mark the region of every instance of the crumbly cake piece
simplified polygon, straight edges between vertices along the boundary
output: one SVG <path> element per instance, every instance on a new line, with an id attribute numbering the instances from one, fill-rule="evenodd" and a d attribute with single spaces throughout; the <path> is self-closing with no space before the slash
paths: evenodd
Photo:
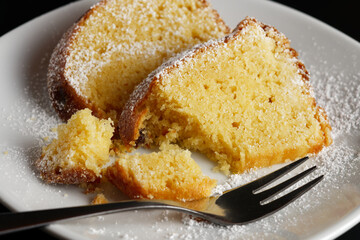
<path id="1" fill-rule="evenodd" d="M 108 200 L 103 193 L 99 193 L 99 195 L 98 193 L 92 201 L 91 204 L 93 205 L 102 204 L 106 204 L 110 202 Z"/>
<path id="2" fill-rule="evenodd" d="M 155 71 L 136 88 L 126 105 L 119 121 L 119 133 L 125 145 L 132 146 L 142 141 L 148 144 L 159 145 L 164 142 L 178 143 L 185 148 L 200 151 L 219 163 L 219 168 L 225 172 L 240 173 L 250 168 L 261 167 L 296 159 L 312 153 L 316 153 L 332 143 L 331 129 L 324 110 L 317 106 L 311 90 L 308 72 L 302 62 L 298 60 L 296 51 L 290 47 L 290 41 L 273 27 L 264 24 L 253 18 L 246 17 L 231 34 L 217 41 L 210 41 L 195 47 L 191 50 L 165 63 Z"/>
<path id="3" fill-rule="evenodd" d="M 147 154 L 125 154 L 118 158 L 112 166 L 107 169 L 106 176 L 111 182 L 131 198 L 165 199 L 183 201 L 189 201 L 208 197 L 211 193 L 212 188 L 216 186 L 216 180 L 211 179 L 203 174 L 200 168 L 197 164 L 191 157 L 191 152 L 187 150 L 183 150 L 176 145 L 171 145 L 163 144 L 160 148 L 160 152 L 154 152 Z"/>
<path id="4" fill-rule="evenodd" d="M 101 177 L 101 169 L 109 160 L 109 150 L 112 143 L 111 139 L 113 135 L 114 129 L 112 120 L 99 119 L 93 116 L 90 109 L 85 109 L 79 111 L 72 116 L 66 124 L 59 125 L 57 129 L 58 137 L 52 141 L 49 145 L 43 148 L 41 156 L 36 162 L 36 166 L 40 173 L 41 178 L 48 183 L 73 184 L 78 184 L 95 181 Z"/>
<path id="5" fill-rule="evenodd" d="M 164 61 L 175 54 L 207 40 L 222 37 L 230 31 L 214 9 L 204 0 L 104 0 L 95 5 L 66 32 L 54 50 L 50 62 L 48 70 L 48 86 L 50 97 L 54 107 L 63 120 L 67 120 L 79 109 L 88 108 L 92 110 L 94 115 L 101 118 L 111 117 L 114 122 L 135 86 Z"/>

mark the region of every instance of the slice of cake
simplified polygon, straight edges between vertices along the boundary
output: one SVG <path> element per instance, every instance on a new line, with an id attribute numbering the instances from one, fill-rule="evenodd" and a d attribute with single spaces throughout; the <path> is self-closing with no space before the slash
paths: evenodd
<path id="1" fill-rule="evenodd" d="M 111 120 L 99 119 L 91 115 L 91 111 L 87 109 L 79 111 L 70 118 L 66 124 L 59 125 L 57 129 L 58 137 L 52 141 L 49 145 L 43 148 L 41 157 L 36 162 L 36 166 L 40 173 L 42 179 L 49 183 L 73 184 L 77 184 L 96 181 L 100 177 L 101 169 L 109 160 L 109 151 L 114 130 L 113 124 Z"/>
<path id="2" fill-rule="evenodd" d="M 79 109 L 90 108 L 95 116 L 106 119 L 110 116 L 114 122 L 119 113 L 136 85 L 168 58 L 199 43 L 205 42 L 210 39 L 223 37 L 230 31 L 214 9 L 204 0 L 104 0 L 94 6 L 77 22 L 65 33 L 52 54 L 48 70 L 48 86 L 52 102 L 54 107 L 62 119 L 66 120 Z"/>
<path id="3" fill-rule="evenodd" d="M 180 144 L 182 147 L 200 151 L 219 163 L 219 168 L 226 172 L 239 173 L 254 167 L 264 167 L 289 160 L 293 160 L 318 151 L 332 143 L 330 132 L 331 128 L 323 109 L 316 105 L 310 85 L 308 72 L 302 62 L 298 60 L 296 51 L 290 47 L 289 40 L 273 27 L 264 24 L 252 18 L 245 18 L 231 34 L 220 40 L 206 42 L 167 62 L 154 72 L 136 88 L 126 105 L 119 121 L 119 131 L 124 144 L 131 146 L 141 142 L 157 145 L 167 141 Z"/>
<path id="4" fill-rule="evenodd" d="M 147 154 L 125 154 L 116 160 L 113 166 L 107 168 L 107 177 L 111 182 L 131 198 L 166 199 L 170 200 L 189 201 L 208 197 L 211 193 L 212 188 L 216 186 L 216 180 L 211 179 L 203 174 L 200 168 L 191 157 L 191 152 L 187 150 L 183 150 L 176 145 L 171 145 L 163 144 L 160 148 L 160 152 L 154 152 Z"/>

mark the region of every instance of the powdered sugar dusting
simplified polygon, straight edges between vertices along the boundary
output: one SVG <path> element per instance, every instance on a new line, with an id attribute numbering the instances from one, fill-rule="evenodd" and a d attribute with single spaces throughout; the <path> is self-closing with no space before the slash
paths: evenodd
<path id="1" fill-rule="evenodd" d="M 89 97 L 88 89 L 93 83 L 88 83 L 92 77 L 102 72 L 104 66 L 115 63 L 132 65 L 131 61 L 143 62 L 143 69 L 151 65 L 149 60 L 157 61 L 158 55 L 166 59 L 182 49 L 186 49 L 193 45 L 192 42 L 202 42 L 201 38 L 207 39 L 216 36 L 222 36 L 227 27 L 217 16 L 211 6 L 204 3 L 199 4 L 194 2 L 170 2 L 162 7 L 162 2 L 152 1 L 135 0 L 130 2 L 124 1 L 103 1 L 93 6 L 86 16 L 78 22 L 71 31 L 60 43 L 68 54 L 65 58 L 66 65 L 64 69 L 66 79 L 79 95 L 85 99 Z M 194 26 L 203 25 L 200 37 L 190 36 L 186 39 L 188 32 L 187 26 L 190 21 Z M 160 12 L 177 6 L 181 13 L 175 12 L 173 17 L 169 17 L 170 12 Z M 190 10 L 192 14 L 187 14 L 185 9 Z M 193 6 L 186 8 L 187 3 Z M 202 24 L 203 19 L 207 24 Z"/>
<path id="2" fill-rule="evenodd" d="M 317 98 L 319 103 L 325 107 L 333 127 L 334 137 L 334 144 L 312 158 L 293 173 L 288 174 L 287 178 L 316 164 L 318 169 L 309 177 L 302 180 L 289 189 L 288 192 L 304 184 L 319 175 L 324 175 L 325 179 L 307 194 L 284 209 L 262 220 L 247 225 L 223 227 L 204 222 L 199 222 L 187 214 L 182 214 L 182 221 L 186 230 L 183 234 L 174 233 L 170 237 L 176 239 L 257 239 L 292 238 L 297 234 L 304 234 L 313 224 L 334 218 L 333 213 L 342 215 L 350 211 L 355 207 L 360 205 L 360 190 L 358 186 L 354 185 L 352 179 L 357 178 L 360 170 L 360 150 L 357 146 L 360 142 L 359 114 L 358 109 L 360 100 L 359 87 L 360 76 L 341 72 L 328 72 L 311 67 L 313 74 L 312 80 Z M 213 194 L 220 194 L 225 191 L 252 181 L 279 167 L 275 166 L 269 169 L 251 170 L 247 173 L 232 175 L 214 189 Z M 159 227 L 158 232 L 165 231 Z M 327 211 L 330 207 L 334 211 Z M 327 73 L 325 78 L 323 72 Z M 345 82 L 344 79 L 351 79 Z M 342 79 L 341 84 L 338 79 Z"/>
<path id="3" fill-rule="evenodd" d="M 23 137 L 30 136 L 35 138 L 40 141 L 45 140 L 49 140 L 55 136 L 55 132 L 51 130 L 61 122 L 55 112 L 51 105 L 48 94 L 47 89 L 45 73 L 47 68 L 49 54 L 45 54 L 40 61 L 37 72 L 32 75 L 27 86 L 23 90 L 24 97 L 15 102 L 8 108 L 4 108 L 0 110 L 0 117 L 6 120 L 1 123 L 9 129 L 19 132 Z"/>
<path id="4" fill-rule="evenodd" d="M 324 107 L 333 129 L 334 144 L 324 150 L 296 171 L 298 172 L 314 165 L 318 167 L 314 174 L 297 183 L 290 190 L 297 188 L 316 176 L 324 175 L 325 179 L 308 194 L 299 199 L 281 211 L 269 217 L 257 222 L 243 226 L 217 227 L 208 223 L 198 222 L 187 215 L 183 217 L 184 224 L 188 225 L 191 233 L 183 239 L 206 239 L 203 235 L 211 229 L 216 227 L 218 235 L 214 238 L 235 239 L 271 239 L 280 237 L 291 238 L 296 234 L 306 233 L 307 229 L 311 229 L 311 225 L 320 222 L 325 222 L 336 214 L 343 215 L 360 205 L 360 189 L 350 179 L 357 179 L 360 168 L 360 151 L 359 147 L 360 141 L 360 73 L 347 73 L 335 68 L 326 65 L 321 68 L 314 66 L 309 67 L 312 76 L 311 80 L 318 104 Z M 246 173 L 238 175 L 232 175 L 223 183 L 218 185 L 214 190 L 213 194 L 220 194 L 225 191 L 252 181 L 260 177 L 271 170 L 263 169 L 259 170 L 252 170 Z M 334 211 L 327 211 L 330 207 Z M 316 219 L 309 219 L 310 215 Z"/>
<path id="5" fill-rule="evenodd" d="M 325 108 L 325 110 L 328 114 L 329 119 L 333 128 L 334 137 L 345 133 L 349 134 L 355 130 L 359 130 L 360 124 L 360 118 L 359 120 L 360 112 L 360 73 L 352 74 L 349 75 L 344 73 L 335 74 L 331 72 L 325 72 L 313 71 L 313 76 L 324 80 L 314 82 L 314 86 L 317 90 L 316 97 L 318 103 Z M 347 78 L 353 79 L 353 81 L 343 81 Z"/>
<path id="6" fill-rule="evenodd" d="M 318 64 L 306 66 L 310 73 L 310 80 L 313 87 L 311 94 L 315 97 L 318 104 L 325 109 L 331 125 L 334 143 L 319 154 L 311 157 L 309 161 L 298 169 L 295 173 L 315 165 L 319 168 L 314 173 L 296 184 L 290 190 L 300 186 L 319 175 L 325 175 L 324 180 L 317 185 L 311 192 L 296 201 L 281 211 L 260 221 L 243 226 L 220 227 L 212 224 L 197 221 L 187 215 L 182 215 L 182 221 L 187 232 L 182 234 L 176 233 L 166 237 L 181 239 L 259 239 L 292 238 L 300 235 L 304 237 L 314 228 L 314 224 L 321 222 L 331 225 L 340 216 L 344 216 L 360 205 L 360 191 L 359 186 L 353 184 L 359 180 L 360 162 L 360 73 L 349 72 L 329 64 L 321 59 L 316 59 Z M 280 166 L 275 166 L 269 169 L 252 170 L 244 174 L 232 175 L 214 189 L 213 194 L 220 194 L 227 190 L 240 186 L 256 179 Z M 153 78 L 160 79 L 170 65 L 180 67 L 186 57 L 191 57 L 199 46 L 174 58 L 148 77 L 148 84 Z M 161 233 L 169 230 L 157 224 L 157 231 Z M 215 45 L 220 42 L 209 42 L 208 46 Z M 321 44 L 314 43 L 315 47 L 321 48 Z M 301 74 L 308 74 L 302 69 Z M 325 226 L 318 226 L 319 231 Z"/>
<path id="7" fill-rule="evenodd" d="M 122 113 L 121 122 L 127 122 L 127 120 L 139 103 L 143 102 L 146 95 L 150 92 L 152 84 L 158 81 L 172 69 L 179 69 L 186 64 L 190 64 L 197 60 L 193 57 L 200 52 L 204 54 L 211 54 L 217 51 L 216 49 L 222 47 L 226 47 L 229 41 L 239 41 L 237 44 L 241 45 L 242 41 L 246 40 L 241 37 L 249 35 L 251 39 L 247 41 L 256 41 L 256 38 L 269 36 L 269 39 L 274 39 L 277 45 L 286 45 L 282 54 L 276 53 L 275 56 L 278 57 L 285 53 L 290 64 L 302 66 L 303 64 L 297 57 L 292 55 L 291 50 L 288 45 L 287 39 L 283 33 L 279 32 L 273 27 L 263 24 L 254 18 L 246 17 L 231 33 L 220 39 L 213 39 L 203 43 L 201 43 L 189 49 L 179 53 L 166 61 L 160 66 L 148 75 L 146 79 L 141 82 L 135 89 L 130 96 L 130 98 L 126 104 L 125 109 Z M 298 75 L 291 79 L 294 83 L 303 86 L 304 84 L 304 78 L 308 78 L 308 74 L 304 68 L 300 67 L 298 70 Z M 164 83 L 164 88 L 171 87 Z M 210 57 L 209 61 L 214 61 L 216 60 Z M 311 91 L 311 89 L 305 88 L 306 89 Z"/>
<path id="8" fill-rule="evenodd" d="M 318 56 L 316 65 L 307 65 L 310 75 L 310 80 L 313 87 L 311 94 L 316 97 L 317 104 L 324 108 L 332 127 L 332 132 L 334 143 L 315 156 L 311 156 L 310 160 L 304 164 L 287 177 L 313 166 L 317 165 L 317 170 L 312 174 L 290 188 L 286 193 L 304 184 L 317 176 L 324 175 L 324 180 L 307 194 L 282 210 L 271 216 L 257 222 L 242 226 L 221 227 L 205 222 L 200 222 L 185 214 L 181 215 L 182 227 L 186 232 L 177 232 L 164 237 L 175 239 L 267 239 L 307 237 L 318 223 L 325 223 L 325 226 L 318 226 L 319 231 L 332 224 L 336 223 L 340 216 L 344 216 L 360 205 L 360 190 L 358 184 L 353 184 L 359 181 L 360 163 L 360 73 L 344 70 L 326 62 Z M 225 191 L 252 181 L 281 166 L 275 166 L 268 169 L 255 169 L 243 174 L 232 175 L 227 179 L 219 184 L 213 191 L 214 196 Z M 146 79 L 150 82 L 153 78 L 160 79 L 170 65 L 176 65 L 180 68 L 184 58 L 191 57 L 199 46 L 176 57 L 164 65 Z M 161 234 L 170 230 L 161 224 L 155 224 L 157 232 Z M 315 42 L 314 46 L 320 49 L 322 45 Z M 219 44 L 217 42 L 209 42 L 208 46 Z M 175 219 L 164 218 L 170 223 Z M 307 74 L 302 68 L 300 74 Z M 306 52 L 299 54 L 306 57 Z"/>
<path id="9" fill-rule="evenodd" d="M 307 66 L 312 76 L 311 80 L 318 104 L 326 110 L 329 119 L 333 128 L 334 144 L 312 158 L 302 169 L 306 168 L 314 164 L 318 166 L 316 172 L 303 181 L 299 182 L 296 186 L 302 185 L 306 181 L 321 174 L 325 174 L 325 179 L 307 194 L 279 212 L 260 221 L 242 226 L 221 227 L 204 222 L 199 222 L 185 214 L 168 211 L 137 211 L 128 213 L 69 222 L 61 225 L 75 232 L 81 230 L 81 235 L 85 232 L 91 237 L 107 237 L 121 239 L 140 239 L 145 231 L 149 239 L 215 239 L 292 239 L 305 238 L 314 232 L 332 224 L 340 218 L 351 212 L 360 205 L 360 190 L 358 184 L 360 168 L 360 111 L 360 74 L 339 69 L 323 61 L 319 64 Z M 39 156 L 41 147 L 56 135 L 51 129 L 60 122 L 50 104 L 46 90 L 46 81 L 45 72 L 48 56 L 44 56 L 37 73 L 32 75 L 24 89 L 21 89 L 23 96 L 0 110 L 0 120 L 3 134 L 8 133 L 6 138 L 8 142 L 0 143 L 0 154 L 2 179 L 10 184 L 19 187 L 9 192 L 15 199 L 32 199 L 21 206 L 24 210 L 33 208 L 52 207 L 88 203 L 88 198 L 80 189 L 64 188 L 57 186 L 47 186 L 38 181 L 31 167 L 31 161 Z M 253 170 L 244 174 L 231 176 L 217 187 L 213 192 L 218 194 L 233 187 L 243 184 L 258 178 L 270 170 Z M 73 201 L 76 194 L 84 201 Z M 41 193 L 34 198 L 34 192 Z M 14 139 L 22 144 L 17 145 Z"/>

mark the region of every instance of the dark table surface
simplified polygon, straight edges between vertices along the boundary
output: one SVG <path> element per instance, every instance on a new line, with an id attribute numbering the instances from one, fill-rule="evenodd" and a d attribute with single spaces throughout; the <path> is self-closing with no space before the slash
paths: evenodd
<path id="1" fill-rule="evenodd" d="M 350 1 L 346 0 L 341 2 L 333 0 L 323 1 L 292 1 L 278 0 L 278 2 L 308 14 L 324 22 L 348 35 L 358 41 L 360 41 L 360 30 L 359 25 L 360 23 L 358 9 L 355 5 L 356 1 Z M 0 36 L 37 16 L 61 6 L 74 1 L 68 0 L 50 0 L 46 1 L 34 0 L 32 1 L 9 1 L 2 1 L 0 9 L 2 18 L 0 32 Z M 54 237 L 41 230 L 38 229 L 34 230 L 29 230 L 29 231 L 1 236 L 0 239 L 17 239 L 24 238 L 31 239 L 31 237 L 44 237 L 40 239 L 51 239 Z M 338 238 L 338 240 L 356 239 L 360 239 L 360 224 L 358 224 Z M 0 202 L 0 212 L 4 212 L 9 211 Z"/>

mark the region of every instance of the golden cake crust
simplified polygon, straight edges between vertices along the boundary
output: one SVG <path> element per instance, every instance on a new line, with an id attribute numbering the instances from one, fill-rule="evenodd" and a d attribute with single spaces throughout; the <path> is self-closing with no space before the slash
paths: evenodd
<path id="1" fill-rule="evenodd" d="M 71 53 L 71 48 L 68 47 L 77 43 L 74 37 L 81 27 L 86 26 L 86 22 L 89 17 L 97 13 L 98 9 L 112 1 L 113 0 L 103 0 L 93 6 L 75 23 L 66 31 L 52 53 L 48 69 L 47 79 L 49 96 L 53 106 L 61 119 L 64 121 L 68 120 L 73 114 L 79 110 L 86 108 L 90 108 L 96 117 L 103 118 L 109 117 L 109 114 L 105 112 L 105 110 L 96 106 L 90 101 L 78 93 L 73 85 L 65 75 L 67 60 L 68 57 Z M 226 29 L 225 33 L 231 31 L 220 17 L 216 10 L 212 9 L 213 16 L 215 20 L 221 28 Z M 205 0 L 197 0 L 205 7 L 209 7 L 209 3 Z"/>

